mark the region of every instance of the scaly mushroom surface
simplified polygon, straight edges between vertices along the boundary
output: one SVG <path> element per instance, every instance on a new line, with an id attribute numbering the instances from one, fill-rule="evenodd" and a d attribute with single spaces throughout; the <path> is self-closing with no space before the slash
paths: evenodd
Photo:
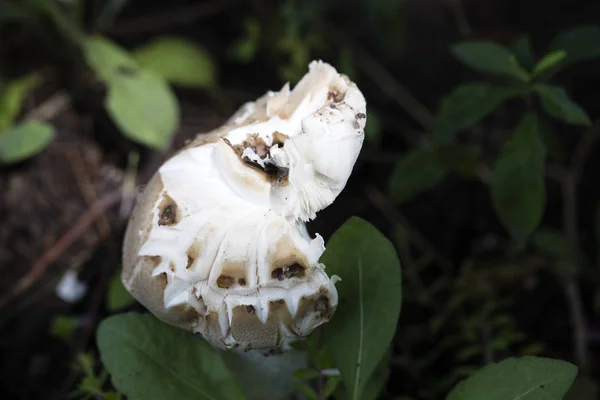
<path id="1" fill-rule="evenodd" d="M 279 92 L 269 92 L 254 102 L 246 104 L 220 128 L 199 136 L 163 164 L 140 195 L 128 225 L 123 248 L 123 282 L 132 295 L 157 317 L 167 323 L 202 335 L 215 346 L 225 349 L 232 348 L 270 350 L 282 349 L 292 338 L 304 337 L 331 318 L 337 306 L 338 298 L 334 284 L 337 277 L 329 277 L 319 259 L 325 248 L 322 236 L 310 237 L 304 223 L 315 218 L 317 213 L 331 204 L 346 185 L 363 143 L 366 118 L 366 101 L 356 85 L 329 65 L 320 61 L 312 61 L 308 72 L 292 91 L 287 83 Z"/>

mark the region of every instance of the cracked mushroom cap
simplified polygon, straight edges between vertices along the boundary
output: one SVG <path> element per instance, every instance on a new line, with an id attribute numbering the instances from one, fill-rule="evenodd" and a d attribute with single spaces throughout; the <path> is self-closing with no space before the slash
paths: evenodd
<path id="1" fill-rule="evenodd" d="M 129 222 L 124 243 L 123 282 L 132 295 L 161 320 L 172 325 L 201 334 L 215 346 L 226 349 L 234 348 L 271 350 L 281 348 L 291 339 L 305 336 L 332 317 L 338 301 L 334 277 L 329 277 L 318 261 L 324 250 L 322 236 L 310 237 L 304 223 L 315 218 L 317 212 L 330 205 L 345 186 L 362 146 L 366 116 L 365 99 L 354 83 L 325 62 L 313 61 L 309 66 L 309 71 L 292 91 L 287 84 L 278 92 L 269 92 L 254 102 L 246 104 L 223 126 L 192 141 L 161 166 L 139 198 Z"/>

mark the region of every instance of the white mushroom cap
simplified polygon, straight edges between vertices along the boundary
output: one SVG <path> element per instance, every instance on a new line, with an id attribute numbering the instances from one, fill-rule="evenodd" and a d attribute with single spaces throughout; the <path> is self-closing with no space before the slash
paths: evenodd
<path id="1" fill-rule="evenodd" d="M 279 348 L 291 338 L 305 336 L 332 317 L 338 301 L 334 282 L 318 262 L 324 250 L 322 236 L 311 238 L 303 224 L 333 202 L 346 184 L 363 142 L 366 117 L 366 101 L 355 85 L 328 64 L 315 60 L 309 66 L 309 72 L 291 92 L 287 83 L 280 92 L 269 92 L 255 102 L 246 104 L 222 127 L 193 141 L 161 166 L 138 200 L 127 230 L 124 245 L 123 283 L 135 297 L 159 318 L 168 323 L 203 335 L 212 343 L 220 348 L 265 349 Z"/>

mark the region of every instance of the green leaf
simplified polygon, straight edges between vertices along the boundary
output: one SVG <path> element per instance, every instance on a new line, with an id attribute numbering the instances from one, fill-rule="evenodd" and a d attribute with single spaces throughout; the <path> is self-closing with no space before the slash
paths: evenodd
<path id="1" fill-rule="evenodd" d="M 135 299 L 131 295 L 126 289 L 123 284 L 121 278 L 121 271 L 120 269 L 114 273 L 109 283 L 108 290 L 106 296 L 106 306 L 109 312 L 115 311 L 126 307 L 134 303 Z"/>
<path id="2" fill-rule="evenodd" d="M 541 219 L 545 205 L 545 193 L 544 170 L 545 150 L 538 131 L 537 117 L 533 114 L 528 114 L 524 118 L 511 137 L 504 146 L 493 170 L 491 182 L 491 194 L 494 208 L 504 226 L 518 242 L 522 243 L 535 230 Z"/>
<path id="3" fill-rule="evenodd" d="M 74 333 L 77 326 L 77 322 L 76 318 L 62 315 L 58 315 L 52 319 L 50 330 L 50 335 L 61 340 L 68 341 L 72 339 Z"/>
<path id="4" fill-rule="evenodd" d="M 104 398 L 104 400 L 120 400 L 122 399 L 122 395 L 120 393 L 116 392 L 107 392 L 103 394 Z"/>
<path id="5" fill-rule="evenodd" d="M 566 56 L 563 65 L 567 65 L 600 57 L 600 26 L 596 25 L 585 25 L 572 29 L 561 32 L 550 44 L 550 49 L 555 50 L 565 50 Z"/>
<path id="6" fill-rule="evenodd" d="M 401 283 L 400 264 L 393 245 L 374 227 L 360 218 L 353 217 L 337 230 L 328 242 L 326 250 L 321 259 L 330 275 L 338 275 L 342 280 L 337 284 L 339 295 L 339 303 L 336 313 L 330 322 L 325 325 L 325 344 L 336 365 L 340 369 L 348 399 L 362 399 L 361 395 L 367 383 L 386 352 L 394 334 L 401 307 Z"/>
<path id="7" fill-rule="evenodd" d="M 133 313 L 111 316 L 101 323 L 98 330 L 98 345 L 102 362 L 112 377 L 112 381 L 116 389 L 132 400 L 173 399 L 183 399 L 232 400 L 245 398 L 220 357 L 216 350 L 198 336 L 183 330 L 164 324 L 152 316 Z"/>
<path id="8" fill-rule="evenodd" d="M 521 358 L 509 358 L 497 363 L 488 364 L 470 377 L 456 386 L 448 396 L 446 400 L 561 400 L 573 382 L 577 374 L 577 367 L 567 362 L 555 359 L 526 356 Z"/>
<path id="9" fill-rule="evenodd" d="M 38 121 L 30 120 L 23 122 L 0 134 L 0 163 L 8 164 L 20 162 L 40 152 L 51 142 L 54 137 L 54 129 L 52 125 Z"/>
<path id="10" fill-rule="evenodd" d="M 448 174 L 449 170 L 448 166 L 441 160 L 436 150 L 432 148 L 418 148 L 413 150 L 397 163 L 390 178 L 389 189 L 389 194 L 392 201 L 398 205 L 409 201 L 413 199 L 418 195 L 433 188 L 445 179 Z"/>
<path id="11" fill-rule="evenodd" d="M 179 125 L 179 106 L 176 98 L 165 80 L 153 72 L 141 68 L 130 54 L 115 44 L 101 37 L 89 37 L 83 42 L 84 54 L 89 65 L 108 86 L 108 94 L 105 101 L 105 106 L 111 117 L 122 132 L 131 139 L 140 143 L 154 148 L 161 149 L 167 145 Z"/>
<path id="12" fill-rule="evenodd" d="M 436 118 L 434 129 L 437 138 L 444 142 L 452 140 L 456 133 L 471 126 L 489 114 L 500 104 L 510 98 L 518 96 L 524 93 L 522 89 L 496 86 L 485 83 L 472 83 L 459 86 L 443 100 L 440 112 Z"/>
<path id="13" fill-rule="evenodd" d="M 316 370 L 311 368 L 301 368 L 303 369 L 296 370 L 293 374 L 293 378 L 296 379 L 305 381 L 307 380 L 311 380 L 317 378 L 319 375 L 319 371 Z"/>
<path id="14" fill-rule="evenodd" d="M 523 68 L 519 66 L 514 55 L 504 47 L 492 42 L 480 41 L 472 41 L 459 44 L 452 47 L 451 52 L 464 64 L 482 73 L 494 75 L 508 76 L 526 83 L 529 79 L 529 75 Z"/>
<path id="15" fill-rule="evenodd" d="M 510 50 L 512 54 L 514 54 L 518 63 L 525 68 L 528 69 L 532 68 L 534 64 L 534 53 L 532 49 L 531 39 L 529 35 L 524 35 L 521 37 L 510 46 Z"/>
<path id="16" fill-rule="evenodd" d="M 260 22 L 255 18 L 247 18 L 244 22 L 244 33 L 242 37 L 233 43 L 229 50 L 231 57 L 242 63 L 248 63 L 254 59 L 260 47 L 261 27 Z"/>
<path id="17" fill-rule="evenodd" d="M 173 37 L 160 37 L 135 50 L 134 55 L 141 66 L 155 72 L 171 83 L 186 87 L 206 88 L 211 87 L 216 83 L 216 70 L 214 61 L 212 57 L 204 48 L 184 39 Z"/>
<path id="18" fill-rule="evenodd" d="M 535 85 L 535 89 L 540 96 L 541 97 L 542 105 L 548 114 L 555 118 L 567 123 L 577 125 L 591 125 L 591 121 L 586 112 L 569 98 L 566 92 L 562 87 L 543 84 Z"/>
<path id="19" fill-rule="evenodd" d="M 341 376 L 337 375 L 335 376 L 330 376 L 326 378 L 325 384 L 323 390 L 323 396 L 325 399 L 329 398 L 335 393 L 341 382 Z"/>
<path id="20" fill-rule="evenodd" d="M 293 386 L 295 390 L 302 394 L 308 400 L 318 400 L 318 397 L 316 391 L 309 385 L 304 382 L 295 380 L 297 381 L 292 381 L 292 386 Z"/>
<path id="21" fill-rule="evenodd" d="M 10 81 L 0 93 L 0 134 L 9 128 L 14 122 L 21 110 L 23 103 L 31 91 L 41 83 L 41 77 L 37 74 L 31 74 L 22 78 Z"/>
<path id="22" fill-rule="evenodd" d="M 532 73 L 533 78 L 538 78 L 544 74 L 548 75 L 555 71 L 559 68 L 560 64 L 566 57 L 566 52 L 562 50 L 558 50 L 545 55 L 534 67 Z"/>

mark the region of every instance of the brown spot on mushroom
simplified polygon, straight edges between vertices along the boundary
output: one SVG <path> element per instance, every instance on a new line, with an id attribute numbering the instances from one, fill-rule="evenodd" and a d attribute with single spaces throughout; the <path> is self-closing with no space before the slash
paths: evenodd
<path id="1" fill-rule="evenodd" d="M 329 91 L 327 95 L 327 99 L 328 101 L 339 102 L 343 100 L 345 93 L 341 92 L 338 88 L 330 87 Z"/>
<path id="2" fill-rule="evenodd" d="M 190 247 L 187 251 L 187 264 L 186 269 L 187 269 L 191 268 L 193 264 L 200 255 L 201 246 L 202 246 L 200 241 L 196 239 L 195 239 L 191 246 Z"/>
<path id="3" fill-rule="evenodd" d="M 220 288 L 226 288 L 226 289 L 233 285 L 235 281 L 233 277 L 225 275 L 220 275 L 218 279 L 217 280 L 217 286 Z"/>
<path id="4" fill-rule="evenodd" d="M 174 225 L 178 223 L 180 218 L 180 213 L 178 208 L 176 204 L 172 198 L 165 194 L 162 201 L 159 205 L 159 216 L 158 225 L 163 226 L 170 226 Z"/>
<path id="5" fill-rule="evenodd" d="M 272 279 L 276 279 L 280 281 L 283 281 L 285 278 L 283 268 L 277 268 L 272 271 L 271 276 Z"/>
<path id="6" fill-rule="evenodd" d="M 296 277 L 301 278 L 305 276 L 305 268 L 301 265 L 297 263 L 294 263 L 288 267 L 284 270 L 284 274 L 286 278 Z"/>
<path id="7" fill-rule="evenodd" d="M 305 275 L 305 268 L 299 263 L 296 262 L 286 267 L 279 267 L 274 269 L 271 273 L 271 278 L 276 279 L 280 281 L 294 277 L 303 278 Z"/>
<path id="8" fill-rule="evenodd" d="M 171 264 L 170 262 L 169 267 L 172 272 L 175 272 L 176 269 L 174 264 L 172 262 Z"/>
<path id="9" fill-rule="evenodd" d="M 284 142 L 290 137 L 278 131 L 273 131 L 273 136 L 272 147 L 274 146 L 279 147 L 283 146 Z"/>
<path id="10" fill-rule="evenodd" d="M 156 268 L 161 263 L 162 259 L 160 256 L 149 256 L 149 258 L 154 268 Z"/>
<path id="11" fill-rule="evenodd" d="M 329 299 L 330 298 L 325 295 L 320 295 L 317 300 L 315 304 L 315 311 L 320 314 L 320 316 L 324 317 L 328 317 L 330 307 L 329 303 Z"/>
<path id="12" fill-rule="evenodd" d="M 238 284 L 241 286 L 246 286 L 246 279 L 243 278 L 239 278 L 238 280 Z"/>
<path id="13" fill-rule="evenodd" d="M 360 119 L 364 119 L 366 118 L 366 114 L 361 112 L 362 113 L 357 113 L 355 116 L 355 118 Z"/>
<path id="14" fill-rule="evenodd" d="M 359 129 L 360 127 L 360 125 L 357 120 L 354 120 L 352 123 L 353 128 L 355 129 Z"/>
<path id="15" fill-rule="evenodd" d="M 248 313 L 251 314 L 255 314 L 256 312 L 255 307 L 251 305 L 246 305 L 245 307 Z"/>

